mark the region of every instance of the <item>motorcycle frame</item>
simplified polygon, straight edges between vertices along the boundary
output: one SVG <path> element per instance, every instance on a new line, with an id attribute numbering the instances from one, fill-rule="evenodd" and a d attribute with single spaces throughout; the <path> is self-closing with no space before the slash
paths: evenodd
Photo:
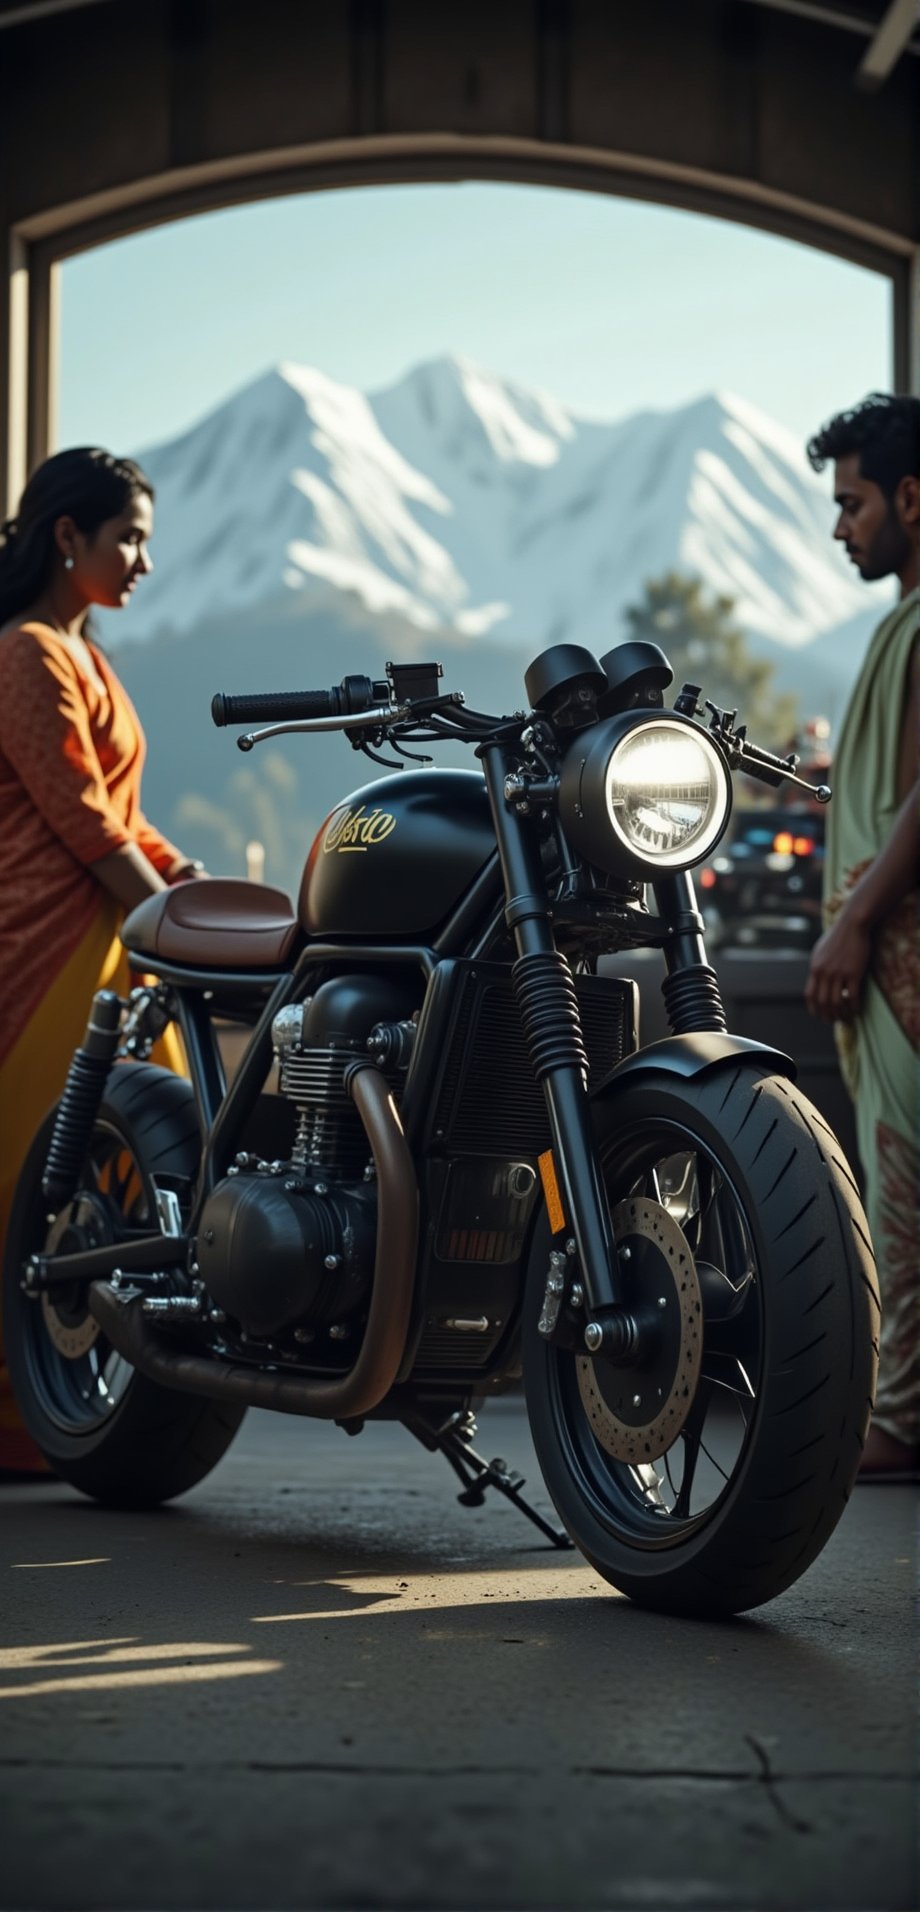
<path id="1" fill-rule="evenodd" d="M 91 1309 L 132 1364 L 168 1385 L 318 1415 L 404 1414 L 425 1394 L 468 1398 L 516 1373 L 521 1314 L 532 1272 L 546 1283 L 545 1305 L 559 1288 L 559 1265 L 578 1280 L 592 1346 L 623 1366 L 642 1361 L 647 1329 L 626 1310 L 615 1241 L 594 1142 L 590 1098 L 644 1072 L 664 1070 L 686 1076 L 734 1062 L 741 1051 L 758 1050 L 763 1064 L 789 1072 L 788 1059 L 727 1033 L 715 974 L 709 967 L 690 872 L 646 873 L 658 915 L 636 908 L 637 874 L 597 889 L 598 870 L 572 857 L 549 785 L 536 783 L 536 817 L 520 772 L 521 733 L 516 723 L 496 729 L 478 743 L 495 847 L 433 938 L 310 935 L 291 970 L 246 972 L 166 962 L 125 944 L 136 967 L 154 973 L 184 1039 L 203 1149 L 185 1233 L 173 1197 L 168 1264 L 196 1278 L 195 1239 L 205 1201 L 224 1174 L 245 1165 L 230 1160 L 261 1097 L 273 1057 L 273 1023 L 280 1009 L 303 1000 L 342 969 L 390 966 L 419 970 L 425 986 L 420 1020 L 401 1098 L 402 1126 L 383 1115 L 389 1092 L 368 1057 L 346 1069 L 346 1086 L 359 1105 L 376 1164 L 381 1148 L 388 1163 L 379 1197 L 390 1202 L 389 1227 L 399 1229 L 424 1188 L 433 1194 L 437 1150 L 426 1117 L 437 1086 L 444 1034 L 453 1028 L 463 976 L 499 955 L 517 998 L 532 1076 L 542 1092 L 563 1216 L 547 1269 L 535 1270 L 541 1208 L 531 1213 L 502 1302 L 501 1334 L 482 1361 L 428 1359 L 415 1371 L 434 1250 L 420 1249 L 413 1219 L 411 1254 L 403 1254 L 398 1348 L 387 1311 L 368 1324 L 353 1365 L 342 1373 L 305 1361 L 281 1374 L 271 1365 L 229 1367 L 211 1357 L 226 1347 L 185 1354 L 173 1339 L 184 1310 L 182 1295 L 164 1304 L 171 1321 L 166 1341 L 144 1324 L 130 1279 L 154 1267 L 164 1232 L 72 1255 L 33 1257 L 23 1285 L 32 1292 L 74 1280 L 90 1283 Z M 634 1044 L 589 1097 L 581 1015 L 567 959 L 557 944 L 556 921 L 575 945 L 595 956 L 606 927 L 609 954 L 622 947 L 661 947 L 668 975 L 662 984 L 673 1037 L 647 1051 Z M 214 1024 L 221 1011 L 254 1026 L 235 1077 L 228 1088 Z M 388 1296 L 379 1224 L 373 1295 Z M 563 1333 L 558 1307 L 544 1306 L 550 1336 Z M 375 1364 L 390 1377 L 376 1395 L 368 1374 Z M 188 1293 L 188 1312 L 203 1321 L 201 1294 Z M 557 855 L 551 876 L 543 854 L 554 837 Z M 358 1093 L 354 1070 L 377 1082 Z M 128 1045 L 144 1047 L 144 1019 Z"/>
<path id="2" fill-rule="evenodd" d="M 536 827 L 505 798 L 504 782 L 519 760 L 512 746 L 495 739 L 479 747 L 496 839 L 496 851 L 433 940 L 372 942 L 359 937 L 310 939 L 291 970 L 278 973 L 207 971 L 152 960 L 142 952 L 128 953 L 169 987 L 186 1051 L 202 1140 L 202 1160 L 189 1225 L 191 1236 L 207 1196 L 226 1172 L 267 1078 L 272 1058 L 272 1026 L 279 1009 L 303 1000 L 327 975 L 351 964 L 418 968 L 425 982 L 423 1008 L 403 1097 L 406 1136 L 414 1152 L 421 1145 L 426 1092 L 434 1078 L 443 1032 L 454 1004 L 453 958 L 482 958 L 509 932 L 518 958 L 556 953 L 553 910 Z M 615 1243 L 594 1144 L 588 1089 L 581 1069 L 573 1064 L 553 1069 L 542 1080 L 556 1170 L 590 1316 L 615 1332 L 622 1312 L 622 1286 Z M 658 916 L 649 920 L 649 945 L 661 944 L 668 975 L 707 963 L 702 926 L 689 873 L 662 875 L 650 881 Z M 233 1082 L 227 1085 L 214 1025 L 222 999 L 245 1000 L 265 998 Z M 628 1355 L 633 1334 L 627 1317 L 621 1337 L 621 1354 Z"/>

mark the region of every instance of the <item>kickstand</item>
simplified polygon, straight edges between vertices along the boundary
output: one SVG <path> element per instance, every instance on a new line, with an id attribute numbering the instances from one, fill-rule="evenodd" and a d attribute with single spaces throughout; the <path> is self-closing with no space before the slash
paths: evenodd
<path id="1" fill-rule="evenodd" d="M 476 1419 L 470 1410 L 458 1410 L 439 1428 L 434 1428 L 424 1421 L 413 1417 L 404 1422 L 408 1429 L 428 1450 L 442 1453 L 462 1482 L 464 1490 L 457 1496 L 461 1506 L 476 1507 L 484 1503 L 487 1489 L 493 1487 L 508 1499 L 560 1550 L 574 1546 L 566 1532 L 544 1519 L 528 1502 L 520 1491 L 525 1484 L 524 1477 L 514 1473 L 503 1459 L 497 1458 L 488 1463 L 471 1447 L 477 1431 Z"/>

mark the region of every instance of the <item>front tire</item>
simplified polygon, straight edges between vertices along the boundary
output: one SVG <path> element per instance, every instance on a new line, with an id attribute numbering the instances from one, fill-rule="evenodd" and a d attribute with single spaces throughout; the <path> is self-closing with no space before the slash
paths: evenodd
<path id="1" fill-rule="evenodd" d="M 7 1235 L 3 1276 L 5 1352 L 15 1396 L 27 1428 L 55 1472 L 85 1494 L 112 1506 L 153 1506 L 187 1491 L 210 1472 L 228 1449 L 246 1410 L 164 1389 L 136 1372 L 111 1346 L 88 1314 L 84 1290 L 57 1292 L 46 1301 L 26 1297 L 20 1285 L 22 1267 L 31 1254 L 86 1246 L 88 1238 L 116 1240 L 122 1228 L 157 1228 L 156 1184 L 188 1193 L 197 1171 L 200 1143 L 191 1087 L 184 1079 L 148 1064 L 124 1063 L 110 1072 L 75 1203 L 50 1227 L 41 1187 L 54 1111 L 38 1131 L 19 1178 Z"/>
<path id="2" fill-rule="evenodd" d="M 823 1118 L 791 1084 L 742 1064 L 688 1079 L 652 1076 L 614 1087 L 594 1105 L 599 1157 L 610 1209 L 622 1230 L 638 1214 L 647 1234 L 688 1247 L 700 1280 L 702 1356 L 686 1332 L 683 1355 L 691 1399 L 679 1408 L 677 1436 L 623 1427 L 621 1402 L 641 1400 L 649 1376 L 574 1352 L 585 1318 L 568 1308 L 569 1351 L 537 1332 L 550 1248 L 548 1224 L 539 1229 L 528 1279 L 523 1344 L 525 1390 L 534 1443 L 549 1491 L 571 1538 L 601 1575 L 642 1605 L 673 1612 L 724 1614 L 750 1609 L 778 1595 L 804 1572 L 827 1542 L 849 1498 L 871 1415 L 878 1355 L 878 1289 L 867 1226 L 851 1171 Z M 664 1308 L 661 1254 L 631 1236 L 639 1300 Z"/>

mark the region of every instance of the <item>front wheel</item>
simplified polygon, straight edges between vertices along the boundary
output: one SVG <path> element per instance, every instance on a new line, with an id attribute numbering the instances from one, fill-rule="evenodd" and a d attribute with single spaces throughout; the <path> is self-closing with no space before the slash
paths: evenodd
<path id="1" fill-rule="evenodd" d="M 22 1267 L 32 1253 L 75 1252 L 119 1240 L 131 1230 L 157 1231 L 157 1187 L 189 1192 L 197 1168 L 200 1146 L 191 1087 L 187 1081 L 151 1065 L 124 1063 L 112 1069 L 96 1121 L 76 1198 L 56 1217 L 49 1216 L 40 1186 L 53 1124 L 53 1112 L 36 1135 L 17 1184 L 4 1256 L 4 1341 L 14 1392 L 26 1426 L 56 1473 L 87 1494 L 108 1504 L 139 1507 L 158 1504 L 188 1490 L 214 1467 L 233 1439 L 246 1409 L 184 1395 L 158 1385 L 138 1373 L 110 1344 L 88 1310 L 85 1287 L 58 1288 L 40 1299 L 25 1296 L 21 1286 Z"/>
<path id="2" fill-rule="evenodd" d="M 523 1342 L 525 1388 L 534 1443 L 549 1492 L 575 1544 L 610 1583 L 640 1604 L 672 1612 L 724 1614 L 753 1608 L 783 1591 L 806 1570 L 829 1538 L 849 1498 L 871 1415 L 878 1355 L 878 1289 L 868 1230 L 852 1174 L 824 1119 L 792 1085 L 740 1064 L 688 1080 L 651 1076 L 615 1087 L 594 1105 L 599 1158 L 631 1309 L 646 1326 L 642 1366 L 617 1366 L 582 1349 L 585 1312 L 566 1303 L 562 1324 L 567 1347 L 537 1331 L 549 1263 L 549 1227 L 538 1230 L 528 1281 Z"/>

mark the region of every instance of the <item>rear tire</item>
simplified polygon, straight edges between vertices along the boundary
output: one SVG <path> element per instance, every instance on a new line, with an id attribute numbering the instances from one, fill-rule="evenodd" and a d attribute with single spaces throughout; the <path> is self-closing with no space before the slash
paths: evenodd
<path id="1" fill-rule="evenodd" d="M 64 1294 L 51 1309 L 22 1293 L 21 1270 L 29 1255 L 49 1249 L 49 1227 L 41 1184 L 53 1120 L 53 1111 L 35 1137 L 17 1186 L 4 1255 L 4 1342 L 13 1390 L 27 1428 L 55 1472 L 85 1494 L 112 1506 L 150 1507 L 188 1491 L 211 1471 L 228 1449 L 246 1410 L 167 1390 L 139 1374 L 112 1349 L 85 1309 L 85 1293 Z M 148 1064 L 119 1063 L 110 1073 L 77 1198 L 85 1197 L 98 1240 L 100 1227 L 117 1240 L 120 1223 L 157 1229 L 154 1186 L 158 1182 L 188 1196 L 198 1167 L 200 1140 L 191 1087 L 185 1079 Z"/>
<path id="2" fill-rule="evenodd" d="M 538 1228 L 528 1281 L 523 1339 L 524 1380 L 534 1442 L 549 1492 L 572 1539 L 600 1574 L 637 1603 L 671 1612 L 725 1614 L 750 1609 L 778 1595 L 805 1571 L 826 1543 L 846 1505 L 858 1467 L 872 1409 L 878 1353 L 879 1301 L 868 1228 L 851 1171 L 824 1120 L 792 1084 L 741 1064 L 687 1080 L 658 1075 L 616 1086 L 594 1105 L 598 1148 L 611 1211 L 628 1197 L 665 1206 L 706 1275 L 702 1284 L 703 1359 L 688 1420 L 668 1452 L 648 1467 L 617 1458 L 618 1428 L 594 1395 L 586 1412 L 585 1358 L 546 1340 L 537 1331 L 551 1248 L 547 1223 Z M 590 1363 L 614 1403 L 647 1384 L 635 1368 L 621 1385 L 609 1363 Z M 638 1270 L 663 1266 L 639 1244 Z M 585 1317 L 569 1311 L 570 1328 L 580 1336 Z"/>

